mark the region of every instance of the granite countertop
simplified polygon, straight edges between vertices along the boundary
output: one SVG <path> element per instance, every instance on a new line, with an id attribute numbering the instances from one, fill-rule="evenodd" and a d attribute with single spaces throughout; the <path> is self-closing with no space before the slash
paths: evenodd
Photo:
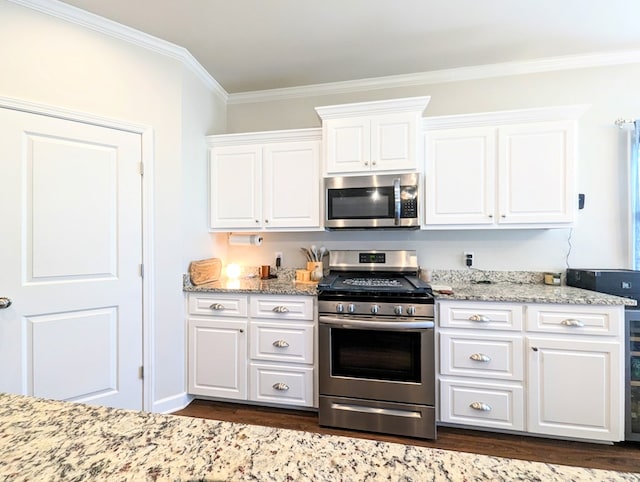
<path id="1" fill-rule="evenodd" d="M 568 286 L 554 286 L 542 284 L 528 284 L 503 282 L 489 284 L 467 283 L 462 283 L 451 286 L 453 293 L 449 294 L 434 293 L 437 300 L 457 300 L 507 302 L 568 304 L 603 305 L 617 305 L 636 306 L 635 300 Z"/>
<path id="2" fill-rule="evenodd" d="M 15 395 L 0 394 L 0 479 L 6 482 L 31 481 L 196 481 L 433 481 L 533 480 L 556 481 L 640 481 L 640 474 L 616 472 L 525 461 L 429 448 L 211 420 L 124 410 L 53 401 Z"/>
<path id="3" fill-rule="evenodd" d="M 457 277 L 441 277 L 433 282 L 434 287 L 445 285 L 452 288 L 453 294 L 444 294 L 434 291 L 435 300 L 459 300 L 505 302 L 571 304 L 636 306 L 635 300 L 563 285 L 557 286 L 545 285 L 534 277 L 522 274 L 506 277 L 502 272 L 498 275 L 487 275 L 479 280 Z M 184 292 L 265 294 L 276 295 L 302 295 L 313 296 L 317 295 L 317 283 L 297 283 L 288 272 L 281 277 L 265 280 L 255 277 L 222 280 L 195 286 L 190 283 L 189 277 L 185 275 L 183 281 Z M 488 278 L 494 280 L 489 284 L 480 283 Z"/>

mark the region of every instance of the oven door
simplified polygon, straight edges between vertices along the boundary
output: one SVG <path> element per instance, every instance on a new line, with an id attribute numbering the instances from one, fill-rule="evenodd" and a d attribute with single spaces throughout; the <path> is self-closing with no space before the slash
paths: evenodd
<path id="1" fill-rule="evenodd" d="M 352 397 L 371 400 L 430 405 L 435 405 L 435 373 L 433 321 L 413 322 L 380 321 L 374 318 L 353 320 L 330 316 L 319 316 L 319 390 L 321 395 Z"/>

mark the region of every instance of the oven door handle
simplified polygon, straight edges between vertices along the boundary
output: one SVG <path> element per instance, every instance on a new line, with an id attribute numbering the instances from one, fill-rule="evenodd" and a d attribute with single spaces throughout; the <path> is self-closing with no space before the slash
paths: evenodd
<path id="1" fill-rule="evenodd" d="M 362 328 L 381 329 L 387 331 L 397 331 L 411 329 L 427 329 L 434 328 L 434 320 L 404 321 L 376 321 L 349 319 L 328 316 L 319 316 L 319 323 L 328 325 L 337 326 L 343 328 Z"/>

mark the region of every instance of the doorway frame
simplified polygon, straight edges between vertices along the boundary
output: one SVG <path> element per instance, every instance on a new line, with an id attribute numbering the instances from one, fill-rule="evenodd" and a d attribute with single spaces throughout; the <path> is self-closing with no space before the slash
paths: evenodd
<path id="1" fill-rule="evenodd" d="M 143 170 L 141 174 L 142 230 L 142 261 L 143 265 L 142 288 L 142 346 L 143 382 L 142 405 L 144 411 L 151 411 L 154 405 L 152 395 L 154 391 L 154 351 L 152 345 L 154 329 L 152 322 L 155 318 L 154 308 L 155 304 L 155 293 L 153 289 L 154 269 L 154 248 L 153 227 L 154 217 L 153 206 L 154 194 L 153 190 L 154 152 L 154 129 L 148 125 L 134 123 L 50 105 L 22 100 L 8 97 L 0 96 L 0 108 L 4 108 L 77 122 L 139 134 L 141 138 L 141 161 Z"/>

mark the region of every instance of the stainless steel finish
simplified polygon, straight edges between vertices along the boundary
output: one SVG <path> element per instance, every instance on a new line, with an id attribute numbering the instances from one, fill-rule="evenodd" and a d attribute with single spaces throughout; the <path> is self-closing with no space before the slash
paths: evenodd
<path id="1" fill-rule="evenodd" d="M 421 304 L 410 302 L 401 305 L 396 302 L 389 303 L 383 302 L 379 302 L 358 301 L 352 302 L 347 305 L 347 311 L 349 315 L 354 315 L 370 317 L 375 310 L 377 316 L 387 316 L 395 318 L 407 318 L 434 317 L 434 304 Z M 345 314 L 345 307 L 344 303 L 327 300 L 318 300 L 318 309 L 319 313 L 330 314 Z M 407 315 L 406 317 L 400 317 L 396 313 L 396 309 L 399 305 Z M 374 306 L 378 308 L 373 309 Z"/>
<path id="2" fill-rule="evenodd" d="M 12 301 L 10 298 L 6 297 L 0 297 L 0 309 L 4 309 L 8 308 L 12 305 Z"/>
<path id="3" fill-rule="evenodd" d="M 288 313 L 289 311 L 289 309 L 285 306 L 277 306 L 273 308 L 272 311 L 276 313 Z"/>
<path id="4" fill-rule="evenodd" d="M 219 303 L 212 303 L 214 304 L 210 305 L 210 309 L 217 311 L 222 311 L 225 309 L 224 305 L 223 305 Z"/>
<path id="5" fill-rule="evenodd" d="M 380 307 L 376 304 L 372 305 L 371 304 L 370 311 L 371 313 L 375 315 L 376 314 L 379 312 Z"/>
<path id="6" fill-rule="evenodd" d="M 487 412 L 492 410 L 491 406 L 483 402 L 479 402 L 475 401 L 477 402 L 473 402 L 468 406 L 473 409 L 479 411 Z"/>
<path id="7" fill-rule="evenodd" d="M 487 355 L 479 353 L 475 353 L 468 357 L 472 360 L 482 362 L 489 362 L 491 361 L 491 357 Z"/>
<path id="8" fill-rule="evenodd" d="M 271 386 L 276 390 L 281 391 L 286 391 L 290 388 L 286 383 L 280 382 L 275 384 Z"/>
<path id="9" fill-rule="evenodd" d="M 395 174 L 331 177 L 325 179 L 325 229 L 396 229 L 400 228 L 415 229 L 420 229 L 422 187 L 419 173 L 407 173 L 399 175 Z M 330 198 L 326 193 L 330 190 L 338 189 L 369 188 L 373 189 L 382 187 L 393 189 L 393 217 L 385 218 L 350 219 L 328 219 Z M 417 208 L 416 217 L 406 218 L 401 218 L 401 210 L 403 199 L 403 192 L 408 195 L 417 196 Z M 411 191 L 407 192 L 403 187 L 411 187 Z"/>
<path id="10" fill-rule="evenodd" d="M 393 179 L 394 195 L 394 219 L 395 225 L 399 225 L 401 220 L 400 215 L 401 217 L 401 209 L 400 186 L 400 178 Z"/>
<path id="11" fill-rule="evenodd" d="M 356 329 L 378 329 L 386 331 L 405 331 L 409 330 L 434 328 L 434 323 L 433 319 L 429 319 L 413 321 L 391 321 L 387 319 L 377 318 L 373 317 L 369 320 L 365 320 L 361 318 L 356 319 L 345 317 L 334 317 L 321 315 L 319 318 L 319 323 L 329 325 L 333 325 L 347 329 L 351 328 Z"/>
<path id="12" fill-rule="evenodd" d="M 386 272 L 409 273 L 416 273 L 419 267 L 416 250 L 392 250 L 388 251 L 372 250 L 340 250 L 338 251 L 331 251 L 329 255 L 329 266 L 331 271 L 365 271 Z M 361 263 L 359 258 L 361 253 L 368 253 L 372 254 L 381 253 L 385 253 L 385 263 Z"/>
<path id="13" fill-rule="evenodd" d="M 470 321 L 483 322 L 487 322 L 491 321 L 490 318 L 484 315 L 478 314 L 474 314 L 476 315 L 473 315 L 468 318 Z"/>
<path id="14" fill-rule="evenodd" d="M 358 430 L 379 432 L 406 436 L 432 439 L 436 438 L 435 408 L 431 406 L 358 399 L 347 397 L 324 396 L 319 396 L 319 424 L 323 426 L 340 427 Z"/>
<path id="15" fill-rule="evenodd" d="M 574 327 L 584 327 L 584 323 L 580 320 L 574 319 L 565 319 L 560 322 L 563 326 Z"/>
<path id="16" fill-rule="evenodd" d="M 435 379 L 434 330 L 430 328 L 415 329 L 420 332 L 421 357 L 420 362 L 420 371 L 422 378 L 421 383 L 405 382 L 391 382 L 384 380 L 367 379 L 348 377 L 332 377 L 331 372 L 331 330 L 335 328 L 343 328 L 339 325 L 335 325 L 319 320 L 319 382 L 321 395 L 341 397 L 353 397 L 357 395 L 358 399 L 373 401 L 384 401 L 435 406 Z M 375 329 L 388 331 L 390 322 L 384 322 L 384 327 Z M 356 329 L 353 325 L 348 329 Z"/>
<path id="17" fill-rule="evenodd" d="M 272 343 L 272 344 L 274 347 L 281 348 L 286 348 L 290 346 L 289 343 L 284 340 L 277 340 Z"/>

